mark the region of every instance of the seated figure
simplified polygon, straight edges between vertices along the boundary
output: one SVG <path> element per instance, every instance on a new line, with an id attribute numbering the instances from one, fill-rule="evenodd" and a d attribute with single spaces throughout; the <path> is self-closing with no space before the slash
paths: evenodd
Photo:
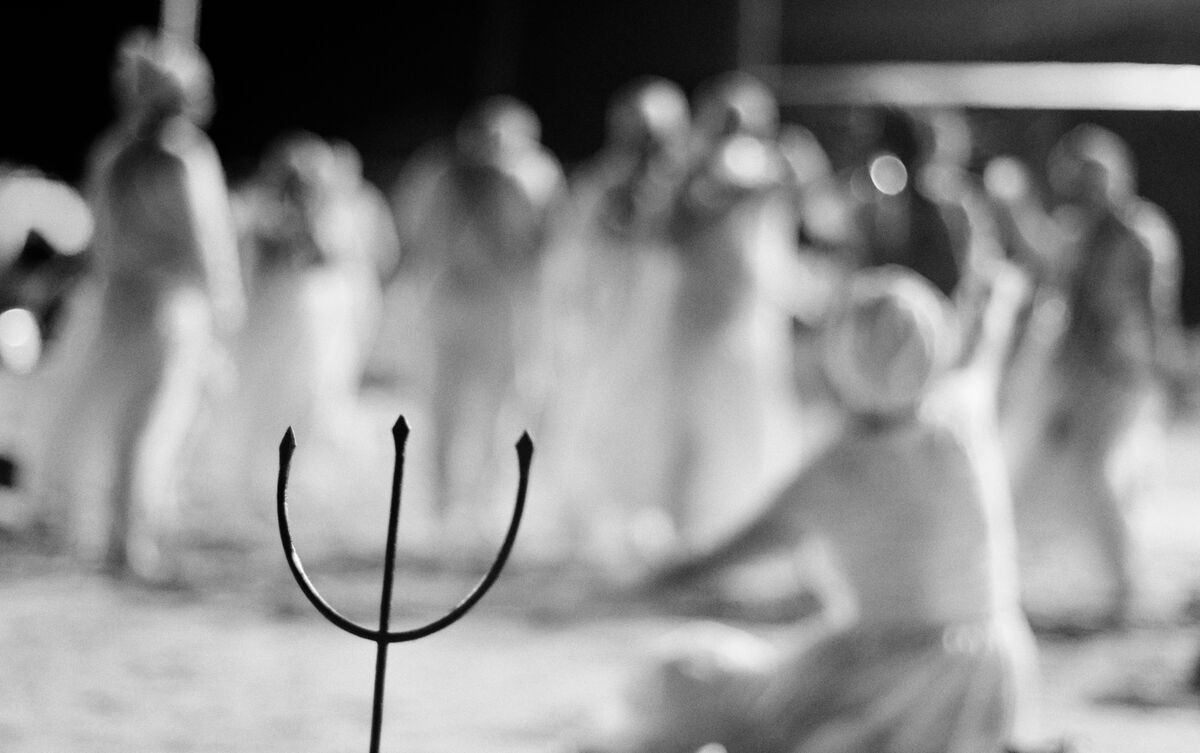
<path id="1" fill-rule="evenodd" d="M 854 608 L 805 631 L 792 649 L 781 649 L 744 632 L 709 625 L 694 628 L 634 685 L 627 715 L 587 750 L 660 753 L 724 750 L 733 753 L 831 753 L 835 751 L 974 753 L 1002 750 L 1027 730 L 1028 701 L 1035 672 L 1035 644 L 1019 607 L 1010 501 L 995 423 L 994 401 L 999 347 L 1020 289 L 998 284 L 986 318 L 992 343 L 967 365 L 959 362 L 958 334 L 951 305 L 929 282 L 909 270 L 889 266 L 857 273 L 827 324 L 822 343 L 822 365 L 848 417 L 843 435 L 780 489 L 755 520 L 709 549 L 665 567 L 645 585 L 651 592 L 692 583 L 764 553 L 796 546 L 807 534 L 824 537 L 837 556 Z"/>

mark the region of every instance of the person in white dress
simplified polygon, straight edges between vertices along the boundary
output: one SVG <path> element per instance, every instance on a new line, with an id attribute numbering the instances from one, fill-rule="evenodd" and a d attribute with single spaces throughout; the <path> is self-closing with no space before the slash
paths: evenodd
<path id="1" fill-rule="evenodd" d="M 314 507 L 345 499 L 344 469 L 355 466 L 355 451 L 364 443 L 379 444 L 364 423 L 359 397 L 368 353 L 376 337 L 382 291 L 379 265 L 396 254 L 395 232 L 385 206 L 382 217 L 370 210 L 380 208 L 363 182 L 357 157 L 351 146 L 331 143 L 311 133 L 297 132 L 278 137 L 265 154 L 257 171 L 235 194 L 242 258 L 249 294 L 246 322 L 233 345 L 235 384 L 214 415 L 207 459 L 212 469 L 204 480 L 208 489 L 228 510 L 219 518 L 228 522 L 227 530 L 208 532 L 219 538 L 240 539 L 271 536 L 279 440 L 290 426 L 302 447 L 304 462 L 297 462 L 293 489 Z"/>
<path id="2" fill-rule="evenodd" d="M 540 265 L 553 214 L 566 186 L 559 161 L 540 143 L 540 121 L 528 106 L 512 97 L 496 96 L 479 103 L 461 122 L 451 143 L 420 152 L 398 192 L 397 214 L 405 266 L 401 273 L 418 279 L 419 309 L 414 321 L 427 345 L 418 349 L 429 361 L 424 397 L 434 439 L 432 507 L 436 524 L 447 530 L 445 546 L 460 546 L 468 556 L 477 546 L 494 547 L 479 541 L 501 508 L 498 483 L 502 448 L 525 426 L 534 431 L 547 386 L 538 290 Z"/>
<path id="3" fill-rule="evenodd" d="M 1034 436 L 1015 464 L 1017 502 L 1033 510 L 1045 505 L 1072 515 L 1093 545 L 1106 583 L 1098 618 L 1101 625 L 1120 625 L 1130 617 L 1136 592 L 1134 541 L 1128 514 L 1152 487 L 1157 453 L 1167 420 L 1169 388 L 1180 383 L 1185 351 L 1179 320 L 1180 253 L 1178 236 L 1166 212 L 1137 195 L 1132 151 L 1114 132 L 1086 123 L 1067 133 L 1051 151 L 1048 176 L 1058 202 L 1056 243 L 1048 257 L 1061 259 L 1062 270 L 1058 280 L 1065 319 L 1045 372 L 1037 383 L 1013 384 L 1013 389 L 1034 391 L 1043 407 Z"/>
<path id="4" fill-rule="evenodd" d="M 555 347 L 551 363 L 555 384 L 547 409 L 543 462 L 551 467 L 554 494 L 560 495 L 565 543 L 572 557 L 599 564 L 607 571 L 635 569 L 663 543 L 656 538 L 664 531 L 667 475 L 659 450 L 667 435 L 668 356 L 671 346 L 670 313 L 679 271 L 669 238 L 670 213 L 686 171 L 690 115 L 686 95 L 676 83 L 656 76 L 631 81 L 612 95 L 608 108 L 606 142 L 600 151 L 570 174 L 570 193 L 557 220 L 543 272 L 544 316 Z"/>
<path id="5" fill-rule="evenodd" d="M 792 459 L 802 429 L 798 396 L 794 390 L 791 316 L 795 287 L 787 284 L 796 255 L 796 219 L 791 168 L 777 144 L 778 110 L 773 95 L 759 80 L 736 72 L 719 77 L 697 90 L 690 166 L 672 207 L 670 235 L 678 276 L 669 317 L 670 343 L 666 359 L 668 428 L 670 432 L 662 451 L 668 466 L 666 508 L 677 537 L 676 546 L 692 547 L 748 516 L 767 481 Z"/>
<path id="6" fill-rule="evenodd" d="M 119 122 L 101 138 L 89 164 L 88 196 L 96 214 L 94 307 L 96 314 L 48 445 L 48 519 L 74 553 L 116 575 L 130 575 L 150 582 L 170 582 L 180 577 L 179 549 L 186 450 L 211 381 L 219 340 L 238 328 L 244 308 L 234 229 L 224 175 L 216 150 L 201 128 L 211 110 L 211 75 L 201 52 L 181 40 L 138 30 L 125 37 L 118 51 L 115 79 L 120 113 Z"/>

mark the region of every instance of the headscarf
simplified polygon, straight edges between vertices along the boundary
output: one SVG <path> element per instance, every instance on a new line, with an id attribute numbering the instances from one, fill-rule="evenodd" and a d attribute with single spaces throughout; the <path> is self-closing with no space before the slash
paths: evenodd
<path id="1" fill-rule="evenodd" d="M 854 413 L 881 416 L 901 414 L 917 406 L 932 381 L 953 359 L 957 338 L 949 301 L 927 280 L 910 270 L 894 265 L 865 269 L 856 274 L 826 324 L 821 349 L 822 366 L 831 388 L 846 408 Z"/>

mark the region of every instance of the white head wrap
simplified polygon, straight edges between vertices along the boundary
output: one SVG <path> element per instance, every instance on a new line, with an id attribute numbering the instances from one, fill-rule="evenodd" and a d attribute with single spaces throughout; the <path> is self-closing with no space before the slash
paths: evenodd
<path id="1" fill-rule="evenodd" d="M 952 320 L 950 303 L 932 284 L 916 273 L 901 267 L 890 265 L 862 271 L 856 274 L 826 324 L 821 351 L 822 366 L 832 389 L 847 409 L 860 414 L 890 415 L 907 411 L 917 404 L 934 378 L 953 357 L 957 336 Z"/>

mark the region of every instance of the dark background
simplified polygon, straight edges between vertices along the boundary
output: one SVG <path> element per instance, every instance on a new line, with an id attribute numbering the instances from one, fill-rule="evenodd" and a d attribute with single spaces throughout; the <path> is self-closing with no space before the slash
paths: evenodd
<path id="1" fill-rule="evenodd" d="M 234 3 L 210 1 L 201 7 L 200 42 L 212 65 L 217 83 L 218 110 L 210 130 L 233 176 L 248 170 L 264 145 L 282 129 L 299 127 L 349 139 L 364 152 L 371 178 L 385 182 L 393 176 L 398 162 L 424 140 L 447 131 L 472 101 L 488 93 L 511 93 L 530 101 L 543 119 L 545 141 L 567 162 L 578 160 L 600 144 L 606 98 L 616 87 L 638 74 L 658 72 L 688 86 L 735 65 L 736 2 L 513 2 L 454 0 L 432 3 Z M 0 118 L 0 158 L 33 164 L 70 180 L 79 176 L 86 147 L 111 118 L 109 67 L 117 40 L 130 26 L 158 24 L 158 1 L 104 4 L 42 3 L 32 7 L 0 9 L 0 57 L 10 115 Z"/>
<path id="2" fill-rule="evenodd" d="M 472 101 L 488 93 L 509 92 L 527 100 L 543 119 L 545 142 L 569 165 L 600 146 L 606 99 L 616 87 L 638 74 L 668 75 L 690 90 L 705 78 L 743 62 L 835 62 L 877 60 L 1047 60 L 1199 63 L 1200 59 L 1200 3 L 1182 0 L 830 0 L 788 3 L 781 0 L 610 0 L 513 0 L 449 0 L 419 3 L 234 3 L 209 0 L 202 8 L 199 42 L 211 60 L 217 82 L 218 110 L 210 131 L 234 180 L 249 171 L 264 145 L 281 130 L 298 127 L 348 139 L 363 152 L 367 176 L 386 189 L 407 155 L 423 141 L 446 132 Z M 158 24 L 158 1 L 115 3 L 7 3 L 0 11 L 0 159 L 33 165 L 67 180 L 78 180 L 87 146 L 112 118 L 108 72 L 116 40 L 131 26 Z M 1179 227 L 1185 250 L 1185 319 L 1200 322 L 1200 115 L 1193 113 L 1067 113 L 977 112 L 983 152 L 1016 151 L 1036 161 L 1054 136 L 1082 118 L 1108 125 L 1129 140 L 1139 158 L 1142 193 L 1168 210 Z M 786 114 L 821 127 L 828 113 L 792 111 Z M 756 35 L 747 46 L 746 18 L 758 19 Z"/>

